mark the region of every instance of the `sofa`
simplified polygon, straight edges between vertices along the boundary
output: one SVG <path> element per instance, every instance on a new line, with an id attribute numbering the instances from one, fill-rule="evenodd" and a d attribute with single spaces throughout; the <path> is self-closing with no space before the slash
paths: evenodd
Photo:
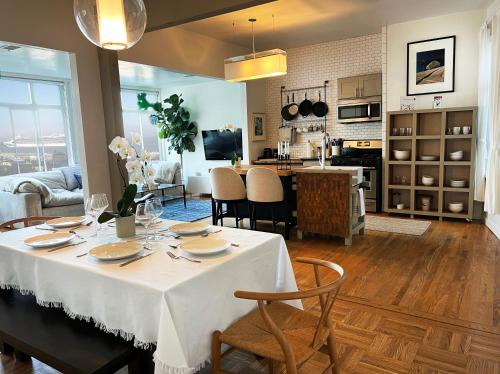
<path id="1" fill-rule="evenodd" d="M 0 222 L 5 222 L 14 219 L 31 216 L 75 216 L 84 214 L 84 198 L 83 191 L 79 182 L 76 176 L 80 176 L 80 167 L 76 165 L 45 172 L 26 173 L 0 177 Z"/>

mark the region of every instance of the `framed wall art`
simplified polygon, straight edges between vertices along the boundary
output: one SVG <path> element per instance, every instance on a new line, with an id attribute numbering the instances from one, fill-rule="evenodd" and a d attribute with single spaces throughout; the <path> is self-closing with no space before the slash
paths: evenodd
<path id="1" fill-rule="evenodd" d="M 455 56 L 456 36 L 443 37 L 413 42 L 407 44 L 407 96 L 452 92 L 454 91 L 455 77 Z"/>
<path id="2" fill-rule="evenodd" d="M 253 113 L 251 118 L 250 135 L 250 139 L 253 141 L 262 141 L 266 140 L 266 117 L 264 113 Z"/>

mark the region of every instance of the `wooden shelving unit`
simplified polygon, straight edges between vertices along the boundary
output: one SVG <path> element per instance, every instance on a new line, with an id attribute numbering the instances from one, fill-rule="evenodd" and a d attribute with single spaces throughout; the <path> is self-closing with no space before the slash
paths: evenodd
<path id="1" fill-rule="evenodd" d="M 431 110 L 387 112 L 386 157 L 384 182 L 384 208 L 385 212 L 413 215 L 422 215 L 439 217 L 460 218 L 471 220 L 473 215 L 473 195 L 474 183 L 473 167 L 475 159 L 475 150 L 477 126 L 477 107 L 462 107 Z M 456 126 L 471 126 L 471 134 L 449 135 L 449 129 Z M 410 160 L 395 160 L 393 150 L 411 150 Z M 460 213 L 452 213 L 447 209 L 450 202 L 464 202 L 464 210 Z M 468 182 L 465 188 L 456 188 L 449 185 L 450 179 L 464 179 Z M 422 196 L 431 196 L 431 209 L 427 211 L 422 210 L 420 201 Z M 449 159 L 449 152 L 464 150 L 464 158 L 460 161 L 453 161 Z M 411 135 L 398 136 L 393 134 L 393 129 L 408 128 L 412 129 Z M 429 175 L 434 177 L 435 184 L 431 186 L 424 186 L 421 181 L 423 175 Z M 419 158 L 423 155 L 430 155 L 439 157 L 437 161 L 423 161 Z M 397 202 L 405 204 L 405 209 L 396 208 Z"/>

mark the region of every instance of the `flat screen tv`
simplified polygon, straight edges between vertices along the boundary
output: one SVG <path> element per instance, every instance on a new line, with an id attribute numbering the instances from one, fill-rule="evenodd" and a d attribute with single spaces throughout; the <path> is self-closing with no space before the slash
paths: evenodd
<path id="1" fill-rule="evenodd" d="M 230 160 L 235 152 L 239 157 L 243 158 L 242 139 L 242 129 L 238 128 L 234 133 L 228 130 L 221 131 L 217 130 L 203 130 L 202 133 L 204 147 L 206 160 Z"/>

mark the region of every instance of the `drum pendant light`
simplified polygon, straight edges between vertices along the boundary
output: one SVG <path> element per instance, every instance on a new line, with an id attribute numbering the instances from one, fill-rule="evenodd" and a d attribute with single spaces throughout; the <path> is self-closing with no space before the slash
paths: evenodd
<path id="1" fill-rule="evenodd" d="M 233 57 L 229 58 L 224 61 L 225 80 L 231 82 L 237 82 L 278 76 L 287 74 L 287 56 L 286 52 L 280 49 L 274 49 L 256 53 L 255 50 L 255 41 L 253 24 L 257 19 L 249 19 L 252 25 L 252 43 L 253 53 L 246 55 Z"/>
<path id="2" fill-rule="evenodd" d="M 138 42 L 144 33 L 147 19 L 145 6 L 142 0 L 74 0 L 74 15 L 79 28 L 86 38 L 96 45 L 102 48 L 114 50 L 121 50 L 129 48 Z"/>

